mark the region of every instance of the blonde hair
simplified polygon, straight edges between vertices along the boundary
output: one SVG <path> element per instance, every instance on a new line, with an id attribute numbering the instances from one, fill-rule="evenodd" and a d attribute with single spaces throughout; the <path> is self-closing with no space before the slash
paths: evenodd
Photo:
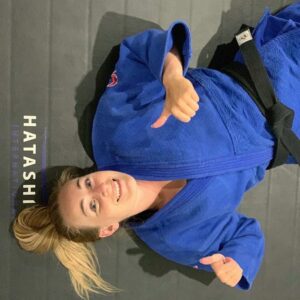
<path id="1" fill-rule="evenodd" d="M 63 171 L 49 198 L 48 206 L 35 205 L 31 207 L 23 209 L 18 215 L 13 223 L 13 232 L 18 241 L 20 246 L 25 250 L 41 254 L 46 252 L 52 250 L 62 265 L 68 269 L 72 284 L 78 296 L 84 299 L 89 299 L 89 292 L 104 294 L 103 291 L 110 293 L 123 291 L 103 280 L 98 273 L 97 266 L 100 272 L 99 262 L 93 244 L 91 243 L 99 239 L 98 232 L 98 228 L 90 229 L 79 229 L 71 228 L 65 225 L 58 209 L 58 195 L 61 188 L 68 180 L 75 178 L 81 175 L 82 169 L 74 167 L 69 167 Z"/>

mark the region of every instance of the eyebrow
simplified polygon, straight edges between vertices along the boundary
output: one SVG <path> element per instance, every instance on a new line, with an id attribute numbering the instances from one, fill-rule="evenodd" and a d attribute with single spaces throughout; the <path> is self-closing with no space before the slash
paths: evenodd
<path id="1" fill-rule="evenodd" d="M 80 202 L 80 207 L 82 212 L 86 217 L 87 215 L 84 210 L 83 204 L 83 200 L 82 198 Z M 79 178 L 77 178 L 76 183 L 77 186 L 80 190 L 81 188 L 79 181 Z"/>

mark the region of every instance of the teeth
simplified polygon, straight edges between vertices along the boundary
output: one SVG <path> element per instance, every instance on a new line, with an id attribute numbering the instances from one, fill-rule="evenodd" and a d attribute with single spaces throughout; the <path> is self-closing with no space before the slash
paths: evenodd
<path id="1" fill-rule="evenodd" d="M 117 201 L 119 201 L 120 195 L 120 191 L 119 186 L 116 180 L 114 178 L 113 180 L 115 187 L 117 197 Z"/>

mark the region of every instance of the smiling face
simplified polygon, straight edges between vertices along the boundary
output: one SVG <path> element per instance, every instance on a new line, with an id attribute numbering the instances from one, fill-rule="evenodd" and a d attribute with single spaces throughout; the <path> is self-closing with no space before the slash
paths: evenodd
<path id="1" fill-rule="evenodd" d="M 77 228 L 88 227 L 93 227 L 104 228 L 113 225 L 112 229 L 117 230 L 119 222 L 135 214 L 136 214 L 136 204 L 138 196 L 137 187 L 137 183 L 133 177 L 124 173 L 109 171 L 100 171 L 70 180 L 62 187 L 58 198 L 61 214 L 66 225 Z M 119 197 L 119 192 L 122 195 Z"/>
<path id="2" fill-rule="evenodd" d="M 99 171 L 87 175 L 70 180 L 61 188 L 58 198 L 60 212 L 66 225 L 75 228 L 99 228 L 99 236 L 104 237 L 113 234 L 119 227 L 120 222 L 149 208 L 154 202 L 161 188 L 163 182 L 152 183 L 144 181 L 137 181 L 131 176 L 125 173 L 113 171 Z"/>

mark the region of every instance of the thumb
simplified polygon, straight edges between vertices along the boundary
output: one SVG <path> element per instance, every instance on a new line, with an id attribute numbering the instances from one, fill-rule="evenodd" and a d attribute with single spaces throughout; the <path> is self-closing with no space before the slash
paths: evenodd
<path id="1" fill-rule="evenodd" d="M 232 261 L 233 259 L 230 257 L 225 257 L 225 258 L 224 262 L 227 263 Z"/>
<path id="2" fill-rule="evenodd" d="M 170 114 L 166 108 L 164 108 L 162 113 L 158 119 L 151 125 L 151 128 L 158 128 L 164 125 L 167 120 L 171 114 Z"/>
<path id="3" fill-rule="evenodd" d="M 215 254 L 214 254 L 210 256 L 205 257 L 201 259 L 200 260 L 201 263 L 205 265 L 210 265 L 216 262 L 222 261 L 221 262 L 225 261 L 225 259 L 224 255 L 223 255 L 219 253 Z"/>

